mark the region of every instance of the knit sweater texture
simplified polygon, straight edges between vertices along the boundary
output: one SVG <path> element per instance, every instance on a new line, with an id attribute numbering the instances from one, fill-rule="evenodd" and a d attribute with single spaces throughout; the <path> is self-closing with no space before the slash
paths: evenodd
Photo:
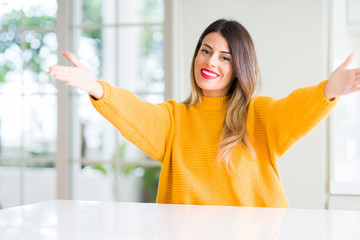
<path id="1" fill-rule="evenodd" d="M 289 207 L 281 182 L 278 166 L 278 160 L 294 143 L 310 133 L 312 129 L 328 116 L 336 104 L 338 99 L 330 101 L 324 95 L 324 88 L 326 80 L 316 85 L 297 89 L 286 97 L 279 99 L 262 96 L 253 97 L 249 106 L 246 127 L 256 154 L 256 158 L 250 154 L 248 150 L 240 145 L 236 146 L 232 154 L 233 169 L 227 170 L 224 164 L 219 166 L 215 161 L 218 151 L 218 146 L 225 117 L 227 97 L 219 97 L 215 98 L 203 97 L 201 102 L 189 107 L 172 100 L 159 104 L 152 104 L 142 100 L 129 91 L 112 86 L 104 81 L 99 81 L 105 90 L 102 98 L 98 100 L 90 98 L 95 108 L 121 132 L 123 136 L 133 143 L 141 150 L 149 156 L 162 164 L 157 199 L 157 203 L 215 205 L 267 207 Z"/>

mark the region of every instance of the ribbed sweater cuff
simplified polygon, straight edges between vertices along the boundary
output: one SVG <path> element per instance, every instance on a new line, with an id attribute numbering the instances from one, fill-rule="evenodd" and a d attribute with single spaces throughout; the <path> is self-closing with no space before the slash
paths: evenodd
<path id="1" fill-rule="evenodd" d="M 323 81 L 317 86 L 321 89 L 318 92 L 320 98 L 321 98 L 325 101 L 323 102 L 327 102 L 327 103 L 332 105 L 337 103 L 339 101 L 340 97 L 341 96 L 338 96 L 332 99 L 328 99 L 325 95 L 325 87 L 328 81 L 329 80 L 325 80 Z"/>
<path id="2" fill-rule="evenodd" d="M 102 105 L 110 102 L 111 94 L 111 89 L 110 84 L 104 81 L 98 80 L 97 81 L 102 85 L 103 89 L 103 95 L 100 99 L 96 99 L 90 95 L 89 94 L 90 99 L 93 104 Z"/>

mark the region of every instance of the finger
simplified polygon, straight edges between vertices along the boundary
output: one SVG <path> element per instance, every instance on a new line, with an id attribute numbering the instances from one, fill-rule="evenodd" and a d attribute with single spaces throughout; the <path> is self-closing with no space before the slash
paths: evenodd
<path id="1" fill-rule="evenodd" d="M 50 75 L 54 70 L 55 69 L 59 66 L 56 65 L 51 67 L 50 66 L 48 73 L 46 74 Z"/>
<path id="2" fill-rule="evenodd" d="M 48 75 L 49 75 L 55 78 L 55 76 L 61 75 L 65 75 L 69 76 L 71 73 L 67 71 L 51 70 L 53 71 L 50 71 Z"/>
<path id="3" fill-rule="evenodd" d="M 67 51 L 63 51 L 62 54 L 76 67 L 80 66 L 81 64 L 81 63 L 77 57 L 73 54 L 72 53 Z"/>
<path id="4" fill-rule="evenodd" d="M 70 72 L 73 67 L 69 67 L 58 65 L 50 67 L 48 74 L 51 74 L 55 72 L 68 72 L 66 73 Z"/>
<path id="5" fill-rule="evenodd" d="M 357 55 L 357 52 L 356 51 L 354 52 L 348 56 L 349 57 L 345 60 L 346 61 L 339 66 L 342 68 L 346 68 L 353 62 Z"/>
<path id="6" fill-rule="evenodd" d="M 359 91 L 360 89 L 360 84 L 353 87 L 355 88 L 352 88 L 352 92 L 357 91 Z"/>
<path id="7" fill-rule="evenodd" d="M 354 84 L 357 84 L 355 85 L 360 84 L 360 77 L 359 77 L 355 79 Z"/>
<path id="8" fill-rule="evenodd" d="M 360 87 L 360 78 L 358 79 L 357 79 L 353 82 L 352 87 L 353 85 L 352 89 L 358 89 L 356 88 Z"/>
<path id="9" fill-rule="evenodd" d="M 358 69 L 354 69 L 355 73 L 355 75 L 360 75 L 360 68 L 356 68 Z"/>
<path id="10" fill-rule="evenodd" d="M 61 73 L 56 73 L 58 74 L 54 74 L 53 77 L 54 78 L 57 80 L 64 81 L 69 81 L 69 75 Z"/>

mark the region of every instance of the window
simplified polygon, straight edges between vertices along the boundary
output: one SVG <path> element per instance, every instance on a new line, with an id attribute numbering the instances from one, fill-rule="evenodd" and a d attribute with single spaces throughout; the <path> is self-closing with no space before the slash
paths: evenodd
<path id="1" fill-rule="evenodd" d="M 57 13 L 57 0 L 45 0 L 27 1 L 0 1 L 0 206 L 6 207 L 43 200 L 55 199 L 55 181 L 54 158 L 56 150 L 57 122 L 57 91 L 54 81 L 47 76 L 48 67 L 57 63 L 57 38 L 54 30 Z"/>
<path id="2" fill-rule="evenodd" d="M 70 199 L 154 202 L 156 197 L 160 165 L 154 160 L 150 159 L 129 142 L 91 106 L 88 95 L 79 90 L 60 84 L 46 75 L 49 67 L 58 63 L 67 63 L 59 53 L 64 50 L 71 50 L 90 68 L 98 79 L 103 79 L 114 85 L 130 90 L 146 101 L 155 103 L 164 101 L 166 96 L 171 96 L 170 85 L 164 79 L 164 52 L 165 0 L 138 0 L 134 1 L 116 0 L 103 1 L 97 0 L 38 0 L 28 1 L 24 0 L 10 1 L 0 0 L 0 207 L 7 207 L 59 198 L 67 198 L 70 191 Z"/>
<path id="3" fill-rule="evenodd" d="M 344 195 L 360 195 L 360 128 L 360 93 L 352 93 L 341 98 L 332 115 L 331 122 L 331 143 L 330 147 L 331 151 L 331 156 L 330 193 L 335 195 L 339 194 Z M 333 69 L 343 62 L 352 51 L 359 49 L 360 45 L 359 18 L 358 13 L 360 6 L 358 1 L 348 0 L 350 1 L 333 1 L 333 20 L 332 33 L 332 47 L 331 51 L 333 60 Z M 353 67 L 360 66 L 358 60 Z"/>
<path id="4" fill-rule="evenodd" d="M 82 62 L 90 68 L 98 79 L 102 79 L 116 86 L 130 90 L 144 100 L 155 103 L 163 102 L 166 86 L 164 80 L 164 1 L 160 0 L 114 1 L 88 0 L 73 1 L 73 20 L 70 25 L 72 49 Z M 160 165 L 154 160 L 148 158 L 133 145 L 122 137 L 120 133 L 97 112 L 91 104 L 87 94 L 76 89 L 70 89 L 70 97 L 71 153 L 71 185 L 73 186 L 71 199 L 80 199 L 130 201 L 154 202 L 156 198 L 158 180 L 160 172 Z"/>

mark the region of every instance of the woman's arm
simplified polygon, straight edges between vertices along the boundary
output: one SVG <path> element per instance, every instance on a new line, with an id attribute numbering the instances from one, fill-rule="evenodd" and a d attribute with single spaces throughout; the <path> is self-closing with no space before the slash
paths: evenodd
<path id="1" fill-rule="evenodd" d="M 165 103 L 157 104 L 153 104 L 142 100 L 129 91 L 112 86 L 108 82 L 100 81 L 104 91 L 103 97 L 98 100 L 91 98 L 92 103 L 98 112 L 102 115 L 118 129 L 124 137 L 136 145 L 141 150 L 152 158 L 157 160 L 162 163 L 167 151 L 168 154 L 171 148 L 174 129 L 174 120 L 173 116 L 175 101 L 169 101 Z"/>
<path id="2" fill-rule="evenodd" d="M 74 55 L 69 52 L 63 52 L 63 55 L 74 65 L 73 67 L 61 66 L 58 65 L 51 67 L 48 74 L 52 75 L 56 79 L 65 82 L 69 85 L 79 88 L 87 92 L 92 96 L 91 100 L 96 109 L 121 132 L 123 136 L 140 148 L 140 149 L 151 157 L 161 162 L 166 152 L 169 151 L 171 144 L 173 125 L 171 124 L 173 120 L 173 105 L 176 103 L 171 101 L 161 104 L 153 104 L 143 101 L 130 92 L 113 86 L 105 82 L 96 80 L 90 70 L 82 64 Z"/>
<path id="3" fill-rule="evenodd" d="M 270 148 L 273 152 L 273 156 L 280 156 L 285 152 L 296 142 L 308 134 L 324 119 L 331 113 L 338 99 L 336 97 L 360 90 L 360 68 L 352 69 L 347 69 L 356 56 L 356 52 L 348 57 L 345 62 L 338 67 L 330 76 L 329 80 L 314 86 L 297 89 L 288 96 L 277 100 L 268 98 L 267 116 L 265 118 L 267 122 L 267 131 Z"/>
<path id="4" fill-rule="evenodd" d="M 280 99 L 276 99 L 269 97 L 260 98 L 259 100 L 255 100 L 254 104 L 259 106 L 260 100 L 264 107 L 264 112 L 263 119 L 264 119 L 269 148 L 274 159 L 278 159 L 292 146 L 298 141 L 307 135 L 321 122 L 330 114 L 338 101 L 339 98 L 335 98 L 330 101 L 324 94 L 325 85 L 326 85 L 328 81 L 324 81 L 319 84 L 312 86 L 300 88 L 295 90 L 287 96 Z"/>

